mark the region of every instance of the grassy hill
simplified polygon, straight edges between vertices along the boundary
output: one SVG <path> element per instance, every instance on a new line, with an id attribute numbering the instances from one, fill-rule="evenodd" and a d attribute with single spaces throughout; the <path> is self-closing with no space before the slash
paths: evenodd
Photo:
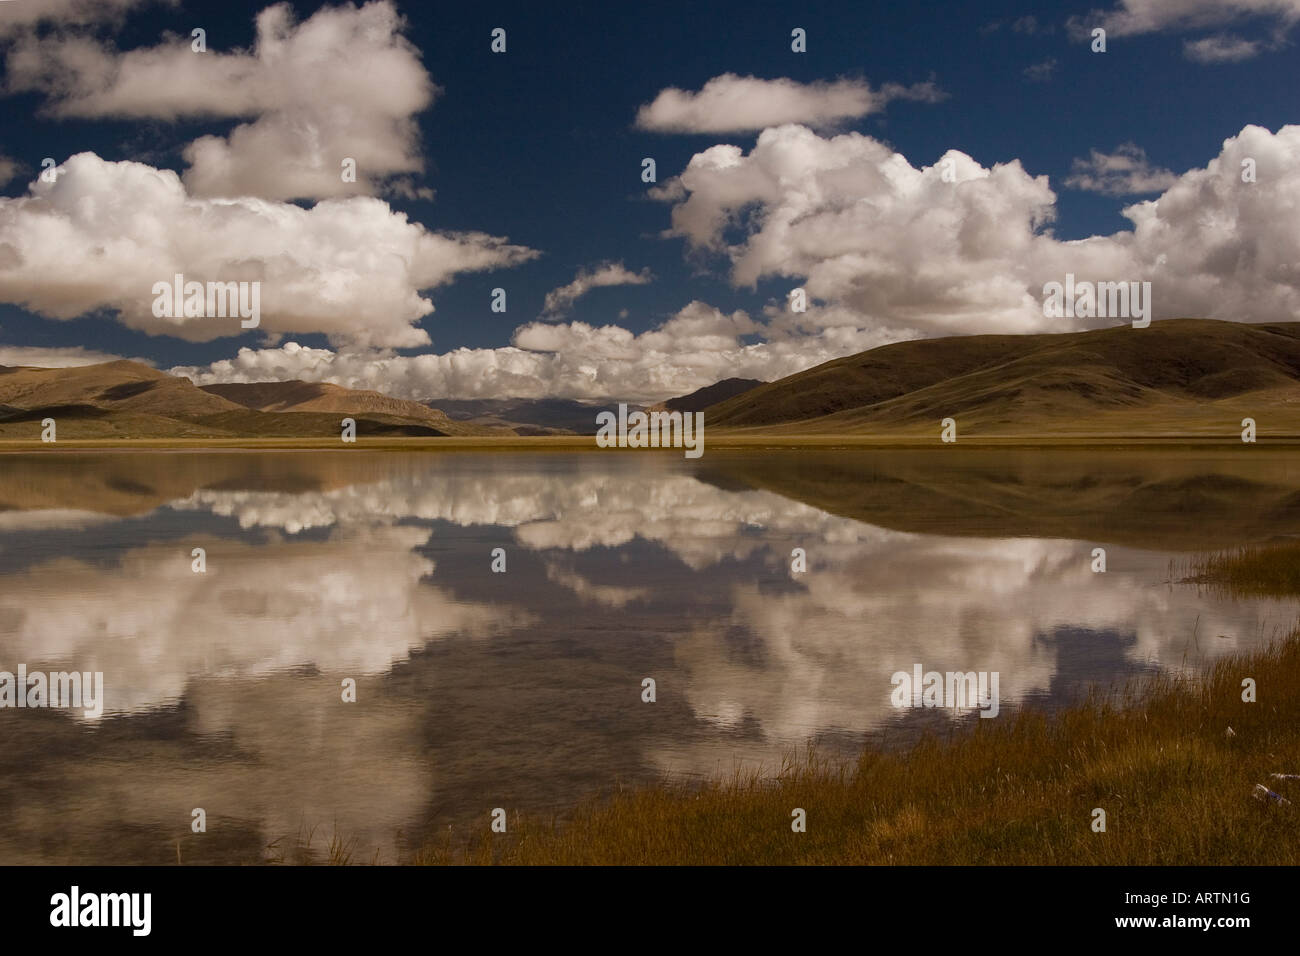
<path id="1" fill-rule="evenodd" d="M 0 366 L 0 439 L 37 439 L 43 418 L 56 420 L 59 439 L 262 438 L 339 438 L 342 417 L 355 418 L 358 436 L 465 436 L 510 434 L 509 430 L 454 421 L 443 413 L 419 403 L 333 385 L 297 381 L 196 387 L 189 379 L 173 376 L 142 364 L 124 360 L 87 366 L 54 369 Z"/>
<path id="2" fill-rule="evenodd" d="M 1272 426 L 1300 435 L 1300 323 L 1254 325 L 1212 320 L 1180 319 L 1154 323 L 1147 329 L 1124 327 L 1078 333 L 963 336 L 896 343 L 833 361 L 737 395 L 706 408 L 706 424 L 713 428 L 831 434 L 878 432 L 936 434 L 941 418 L 956 418 L 959 436 L 1078 434 L 1183 436 L 1239 433 L 1241 417 L 1255 417 L 1262 435 Z"/>
<path id="3" fill-rule="evenodd" d="M 594 435 L 597 429 L 596 418 L 601 409 L 610 408 L 611 404 L 594 404 L 571 399 L 555 398 L 530 399 L 524 398 L 440 400 L 439 407 L 455 420 L 484 425 L 505 425 L 521 435 Z"/>
<path id="4" fill-rule="evenodd" d="M 733 377 L 728 378 L 696 390 L 687 395 L 672 398 L 653 406 L 654 410 L 689 412 L 697 412 L 746 392 L 765 383 L 760 380 Z"/>
<path id="5" fill-rule="evenodd" d="M 348 389 L 334 384 L 293 381 L 239 384 L 201 385 L 200 390 L 249 409 L 269 413 L 328 413 L 332 421 L 343 415 L 378 415 L 424 423 L 446 434 L 490 434 L 490 430 L 466 429 L 443 412 L 418 402 L 390 397 L 377 391 Z"/>

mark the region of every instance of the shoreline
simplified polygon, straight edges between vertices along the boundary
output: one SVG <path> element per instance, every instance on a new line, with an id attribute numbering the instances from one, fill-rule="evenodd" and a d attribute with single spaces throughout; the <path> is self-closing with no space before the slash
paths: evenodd
<path id="1" fill-rule="evenodd" d="M 533 816 L 511 817 L 509 836 L 479 830 L 425 843 L 409 862 L 430 865 L 1294 865 L 1300 862 L 1300 830 L 1295 825 L 1300 783 L 1273 779 L 1269 773 L 1300 773 L 1300 630 L 1258 649 L 1219 660 L 1190 679 L 1166 673 L 1123 686 L 1096 690 L 1088 699 L 1052 713 L 1025 707 L 1003 720 L 956 727 L 943 739 L 930 734 L 902 752 L 868 744 L 854 764 L 793 758 L 774 776 L 736 775 L 694 786 L 672 779 L 605 793 L 577 804 L 562 823 Z M 1285 806 L 1251 799 L 1256 784 L 1263 784 L 1292 802 Z M 1259 702 L 1242 701 L 1242 674 L 1258 680 Z M 792 807 L 806 810 L 806 831 L 792 832 Z M 1097 810 L 1104 811 L 1104 831 L 1096 830 Z"/>
<path id="2" fill-rule="evenodd" d="M 232 451 L 333 450 L 348 452 L 372 450 L 399 451 L 575 451 L 670 454 L 682 456 L 683 448 L 603 448 L 596 445 L 594 435 L 578 436 L 475 436 L 360 438 L 354 443 L 343 443 L 337 438 L 219 438 L 63 439 L 48 444 L 35 439 L 0 439 L 0 454 L 45 453 L 67 451 Z M 742 432 L 711 433 L 705 442 L 705 456 L 710 450 L 833 449 L 896 449 L 905 450 L 981 448 L 1080 449 L 1116 448 L 1131 449 L 1204 448 L 1219 450 L 1245 445 L 1238 437 L 1171 435 L 1125 436 L 1106 435 L 990 436 L 963 436 L 958 442 L 947 444 L 932 436 L 833 434 L 758 434 Z M 1300 435 L 1260 437 L 1253 445 L 1264 448 L 1300 448 Z"/>

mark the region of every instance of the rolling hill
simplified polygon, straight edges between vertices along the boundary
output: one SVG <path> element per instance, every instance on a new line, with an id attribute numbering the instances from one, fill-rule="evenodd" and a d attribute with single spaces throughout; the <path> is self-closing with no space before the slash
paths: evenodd
<path id="1" fill-rule="evenodd" d="M 444 436 L 510 434 L 509 430 L 453 421 L 441 412 L 421 404 L 327 384 L 293 382 L 197 387 L 187 378 L 174 376 L 139 363 L 126 360 L 69 368 L 0 367 L 0 438 L 30 438 L 38 436 L 42 419 L 54 418 L 60 438 L 85 439 L 274 437 L 279 438 L 338 438 L 341 418 L 355 418 L 358 435 Z"/>
<path id="2" fill-rule="evenodd" d="M 439 400 L 438 406 L 454 420 L 483 425 L 508 427 L 522 435 L 540 435 L 595 434 L 597 413 L 605 407 L 571 399 L 551 398 L 536 399 L 506 398 L 502 399 L 481 399 Z"/>
<path id="3" fill-rule="evenodd" d="M 1257 325 L 1211 320 L 1178 319 L 1154 323 L 1147 329 L 1124 327 L 1077 333 L 963 336 L 896 343 L 826 363 L 713 404 L 704 413 L 708 427 L 780 434 L 936 434 L 941 418 L 956 418 L 960 435 L 1040 437 L 1052 435 L 1179 436 L 1239 432 L 1242 417 L 1255 417 L 1263 434 L 1269 424 L 1300 435 L 1300 323 Z"/>
<path id="4" fill-rule="evenodd" d="M 712 385 L 703 387 L 688 394 L 667 400 L 654 406 L 652 410 L 690 412 L 702 411 L 711 406 L 722 402 L 767 383 L 760 380 L 739 378 L 732 377 L 722 380 Z"/>
<path id="5" fill-rule="evenodd" d="M 267 413 L 328 413 L 332 416 L 349 415 L 379 415 L 425 423 L 448 434 L 488 434 L 488 430 L 466 431 L 443 412 L 418 402 L 390 397 L 376 391 L 348 389 L 334 384 L 292 381 L 240 384 L 223 384 L 200 386 L 200 390 L 245 408 Z"/>

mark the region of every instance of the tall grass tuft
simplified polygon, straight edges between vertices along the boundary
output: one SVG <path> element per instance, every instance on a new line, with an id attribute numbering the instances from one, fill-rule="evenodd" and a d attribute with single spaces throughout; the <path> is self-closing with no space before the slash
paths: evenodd
<path id="1" fill-rule="evenodd" d="M 1300 597 L 1300 540 L 1287 540 L 1243 547 L 1217 552 L 1194 559 L 1190 564 L 1191 573 L 1186 580 L 1207 584 L 1234 597 Z"/>

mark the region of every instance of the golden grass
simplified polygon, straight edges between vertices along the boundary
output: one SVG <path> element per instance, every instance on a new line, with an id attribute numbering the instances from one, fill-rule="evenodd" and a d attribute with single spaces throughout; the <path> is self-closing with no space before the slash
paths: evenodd
<path id="1" fill-rule="evenodd" d="M 928 738 L 906 752 L 867 751 L 849 768 L 809 756 L 768 779 L 752 773 L 698 786 L 670 782 L 624 790 L 582 805 L 569 821 L 511 818 L 507 834 L 478 833 L 456 846 L 449 838 L 422 850 L 415 862 L 438 864 L 871 864 L 1294 865 L 1300 862 L 1298 806 L 1266 806 L 1251 798 L 1255 783 L 1264 783 L 1300 804 L 1300 786 L 1269 780 L 1270 772 L 1300 773 L 1300 633 L 1269 649 L 1221 660 L 1197 680 L 1156 677 L 1116 694 L 1098 695 L 1052 716 L 1030 710 L 992 720 L 974 719 L 973 726 L 947 740 Z M 1258 702 L 1242 701 L 1244 677 L 1257 680 Z M 793 809 L 806 810 L 807 832 L 791 831 Z M 1094 807 L 1106 810 L 1106 832 L 1092 831 Z"/>
<path id="2" fill-rule="evenodd" d="M 1289 597 L 1300 594 L 1300 539 L 1239 547 L 1235 549 L 1217 552 L 1194 560 L 1191 564 L 1193 573 L 1188 580 L 1211 585 L 1234 597 Z"/>

